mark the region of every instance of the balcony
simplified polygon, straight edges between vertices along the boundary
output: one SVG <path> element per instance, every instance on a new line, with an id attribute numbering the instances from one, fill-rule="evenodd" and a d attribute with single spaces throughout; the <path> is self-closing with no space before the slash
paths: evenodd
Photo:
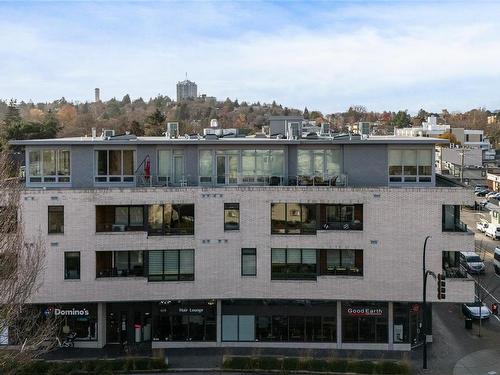
<path id="1" fill-rule="evenodd" d="M 289 176 L 253 175 L 229 174 L 214 176 L 199 176 L 198 182 L 193 184 L 189 176 L 184 175 L 174 179 L 168 176 L 136 174 L 136 187 L 181 187 L 190 186 L 213 187 L 244 186 L 303 186 L 344 187 L 348 186 L 348 177 L 345 173 L 333 176 Z"/>

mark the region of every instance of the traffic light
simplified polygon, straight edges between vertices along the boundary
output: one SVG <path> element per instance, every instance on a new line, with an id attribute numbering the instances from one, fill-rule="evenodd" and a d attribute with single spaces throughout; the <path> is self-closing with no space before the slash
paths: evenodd
<path id="1" fill-rule="evenodd" d="M 438 274 L 437 279 L 437 286 L 438 290 L 437 297 L 439 300 L 444 300 L 446 297 L 446 284 L 445 275 L 441 274 Z"/>

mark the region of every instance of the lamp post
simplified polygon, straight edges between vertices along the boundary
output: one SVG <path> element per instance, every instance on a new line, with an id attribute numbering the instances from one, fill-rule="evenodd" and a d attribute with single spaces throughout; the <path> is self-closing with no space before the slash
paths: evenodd
<path id="1" fill-rule="evenodd" d="M 432 237 L 427 235 L 424 242 L 423 253 L 423 270 L 422 268 L 423 274 L 423 333 L 424 337 L 423 348 L 423 369 L 426 370 L 427 368 L 427 313 L 426 298 L 426 294 L 427 276 L 428 274 L 426 270 L 426 263 L 425 261 L 427 241 Z"/>

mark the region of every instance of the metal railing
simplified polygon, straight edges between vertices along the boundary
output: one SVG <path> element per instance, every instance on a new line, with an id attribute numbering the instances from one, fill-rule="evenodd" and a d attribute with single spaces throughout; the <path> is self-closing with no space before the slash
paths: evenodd
<path id="1" fill-rule="evenodd" d="M 197 183 L 193 183 L 189 176 L 183 175 L 175 179 L 169 176 L 165 176 L 136 174 L 136 187 L 174 187 L 193 186 L 216 187 L 239 186 L 307 186 L 330 187 L 344 187 L 348 186 L 348 176 L 345 174 L 341 174 L 329 176 L 323 175 L 308 176 L 302 175 L 294 176 L 258 175 L 228 174 L 212 176 L 199 176 Z"/>

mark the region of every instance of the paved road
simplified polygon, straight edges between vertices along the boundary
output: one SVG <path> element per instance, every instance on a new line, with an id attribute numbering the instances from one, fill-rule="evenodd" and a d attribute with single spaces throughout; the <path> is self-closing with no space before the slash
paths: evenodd
<path id="1" fill-rule="evenodd" d="M 481 293 L 482 296 L 485 296 L 485 301 L 490 307 L 493 302 L 495 302 L 500 305 L 500 276 L 495 274 L 493 266 L 493 251 L 495 247 L 500 247 L 500 241 L 492 239 L 477 231 L 476 228 L 476 224 L 480 217 L 490 215 L 485 211 L 478 211 L 463 209 L 461 213 L 461 220 L 468 226 L 469 230 L 475 231 L 476 251 L 484 259 L 486 267 L 486 273 L 478 278 L 479 285 L 477 289 L 477 293 Z"/>
<path id="2" fill-rule="evenodd" d="M 429 370 L 425 372 L 421 370 L 422 366 L 422 351 L 418 350 L 412 352 L 412 366 L 417 374 L 470 375 L 487 375 L 489 371 L 496 371 L 500 375 L 500 355 L 498 351 L 500 347 L 500 317 L 493 317 L 481 324 L 475 321 L 472 330 L 466 330 L 464 318 L 461 312 L 461 305 L 450 303 L 433 304 L 433 342 L 429 349 Z M 488 238 L 476 230 L 476 223 L 481 215 L 490 215 L 485 211 L 478 211 L 463 209 L 461 213 L 461 220 L 467 225 L 469 229 L 475 232 L 476 248 L 482 249 L 480 255 L 485 257 L 486 273 L 477 278 L 478 284 L 477 291 L 485 295 L 485 303 L 490 306 L 493 301 L 500 302 L 500 278 L 494 272 L 492 260 L 494 246 L 500 246 L 500 242 Z"/>

